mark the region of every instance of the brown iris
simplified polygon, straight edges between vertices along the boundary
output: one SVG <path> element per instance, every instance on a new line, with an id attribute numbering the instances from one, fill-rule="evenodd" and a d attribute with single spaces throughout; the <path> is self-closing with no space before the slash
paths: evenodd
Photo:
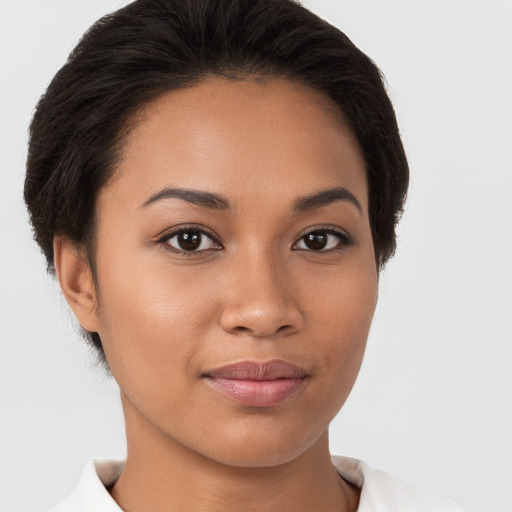
<path id="1" fill-rule="evenodd" d="M 192 251 L 197 249 L 201 245 L 201 241 L 202 235 L 199 231 L 188 231 L 186 232 L 182 232 L 177 235 L 177 240 L 178 244 L 183 250 Z"/>
<path id="2" fill-rule="evenodd" d="M 304 242 L 307 247 L 312 250 L 320 250 L 324 249 L 327 244 L 328 238 L 328 234 L 325 232 L 318 231 L 314 231 L 307 234 L 304 238 Z"/>

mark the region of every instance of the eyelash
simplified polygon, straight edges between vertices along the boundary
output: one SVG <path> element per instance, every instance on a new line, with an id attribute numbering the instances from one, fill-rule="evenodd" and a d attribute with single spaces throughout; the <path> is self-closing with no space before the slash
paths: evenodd
<path id="1" fill-rule="evenodd" d="M 190 225 L 170 230 L 157 239 L 156 243 L 164 245 L 166 249 L 184 256 L 195 256 L 202 253 L 219 250 L 223 249 L 222 245 L 214 233 L 201 226 Z M 321 253 L 342 252 L 345 247 L 353 244 L 353 239 L 343 230 L 330 227 L 324 227 L 320 226 L 309 230 L 302 234 L 292 246 L 292 250 L 316 253 Z M 169 241 L 180 234 L 190 233 L 195 232 L 207 237 L 214 243 L 220 246 L 219 247 L 200 250 L 181 250 L 170 246 Z M 314 233 L 320 233 L 335 236 L 338 240 L 338 246 L 324 250 L 302 249 L 293 249 L 300 241 L 304 240 L 306 236 Z"/>
<path id="2" fill-rule="evenodd" d="M 163 234 L 157 241 L 158 244 L 162 244 L 166 249 L 186 257 L 191 256 L 196 256 L 196 255 L 214 250 L 219 250 L 223 248 L 215 234 L 203 227 L 192 225 L 188 225 L 173 229 Z M 177 249 L 170 246 L 169 241 L 173 238 L 181 234 L 189 233 L 191 232 L 195 232 L 207 237 L 220 247 L 216 248 L 206 249 L 199 251 L 191 251 Z"/>
<path id="3" fill-rule="evenodd" d="M 308 235 L 315 233 L 319 233 L 323 234 L 332 235 L 338 239 L 338 243 L 336 247 L 325 250 L 301 249 L 294 249 L 317 254 L 317 253 L 324 254 L 334 252 L 341 252 L 348 246 L 353 245 L 353 240 L 351 236 L 343 230 L 330 227 L 324 227 L 321 226 L 310 229 L 303 234 L 301 236 L 294 244 L 294 246 L 304 239 Z"/>

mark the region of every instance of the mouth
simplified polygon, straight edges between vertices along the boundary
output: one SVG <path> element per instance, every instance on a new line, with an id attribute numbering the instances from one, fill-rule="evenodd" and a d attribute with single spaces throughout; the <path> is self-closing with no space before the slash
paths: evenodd
<path id="1" fill-rule="evenodd" d="M 275 359 L 266 362 L 246 361 L 230 364 L 205 372 L 202 376 L 213 389 L 226 397 L 243 405 L 254 407 L 267 407 L 276 406 L 297 393 L 304 385 L 308 376 L 307 372 L 302 368 L 282 360 Z"/>

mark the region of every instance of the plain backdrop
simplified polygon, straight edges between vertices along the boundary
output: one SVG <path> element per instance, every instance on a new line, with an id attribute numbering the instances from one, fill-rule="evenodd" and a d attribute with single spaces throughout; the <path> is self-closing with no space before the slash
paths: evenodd
<path id="1" fill-rule="evenodd" d="M 309 0 L 305 5 L 340 28 L 384 70 L 408 154 L 412 176 L 407 209 L 399 230 L 399 251 L 381 277 L 379 302 L 362 371 L 351 396 L 331 427 L 332 452 L 357 457 L 411 483 L 425 485 L 449 494 L 473 512 L 510 512 L 512 508 L 512 111 L 512 2 L 508 0 Z M 0 512 L 46 511 L 74 488 L 87 459 L 125 455 L 124 429 L 117 386 L 93 366 L 90 352 L 76 334 L 72 317 L 54 282 L 46 275 L 43 258 L 32 241 L 22 197 L 28 123 L 36 101 L 86 28 L 97 18 L 125 3 L 118 0 L 0 0 Z"/>

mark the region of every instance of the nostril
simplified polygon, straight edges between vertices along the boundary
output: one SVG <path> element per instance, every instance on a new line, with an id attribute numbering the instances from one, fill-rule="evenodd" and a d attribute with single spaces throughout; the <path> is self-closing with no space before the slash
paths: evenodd
<path id="1" fill-rule="evenodd" d="M 302 315 L 296 307 L 280 304 L 264 304 L 264 308 L 259 304 L 238 304 L 236 305 L 230 305 L 224 308 L 221 314 L 220 322 L 221 326 L 225 331 L 235 335 L 259 338 L 272 337 L 277 335 L 282 336 L 287 336 L 301 329 L 303 321 Z"/>
<path id="2" fill-rule="evenodd" d="M 250 332 L 251 330 L 250 328 L 242 326 L 238 326 L 233 329 L 234 332 L 242 334 L 245 333 Z"/>
<path id="3" fill-rule="evenodd" d="M 262 336 L 275 335 L 279 333 L 283 334 L 290 330 L 293 330 L 293 326 L 291 324 L 287 324 L 281 326 L 275 330 L 270 331 L 264 330 L 264 332 L 259 329 L 243 326 L 239 325 L 234 327 L 231 331 L 232 333 L 241 335 L 248 334 L 256 336 Z"/>

